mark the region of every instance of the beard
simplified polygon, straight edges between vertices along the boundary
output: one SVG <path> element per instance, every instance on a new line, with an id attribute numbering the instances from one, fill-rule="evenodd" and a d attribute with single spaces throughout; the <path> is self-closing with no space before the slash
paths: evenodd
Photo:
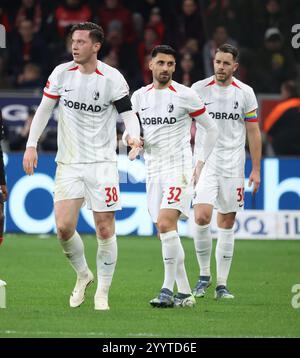
<path id="1" fill-rule="evenodd" d="M 169 74 L 160 74 L 158 78 L 158 82 L 161 84 L 165 84 L 169 82 L 171 77 Z"/>
<path id="2" fill-rule="evenodd" d="M 218 81 L 222 82 L 226 82 L 228 80 L 229 76 L 224 73 L 216 73 L 215 75 Z"/>

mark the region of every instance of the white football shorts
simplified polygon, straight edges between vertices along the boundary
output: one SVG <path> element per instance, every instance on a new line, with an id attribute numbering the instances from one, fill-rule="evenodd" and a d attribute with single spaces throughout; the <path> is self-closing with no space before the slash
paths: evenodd
<path id="1" fill-rule="evenodd" d="M 117 164 L 113 162 L 101 162 L 97 163 L 67 164 L 57 163 L 54 191 L 54 202 L 70 199 L 84 198 L 88 209 L 98 212 L 114 211 L 121 210 L 120 192 L 119 185 L 119 176 L 117 166 Z"/>
<path id="2" fill-rule="evenodd" d="M 212 174 L 208 173 L 203 169 L 198 182 L 195 189 L 196 192 L 193 201 L 193 205 L 200 204 L 210 204 L 216 208 L 221 213 L 226 214 L 226 213 L 242 211 L 244 207 L 244 178 L 234 178 L 219 176 Z"/>
<path id="3" fill-rule="evenodd" d="M 148 211 L 154 223 L 157 223 L 160 209 L 175 209 L 181 212 L 180 219 L 188 219 L 191 206 L 191 202 L 194 190 L 191 181 L 192 173 L 192 169 L 190 170 L 185 170 L 184 174 L 173 176 L 172 174 L 166 175 L 159 175 L 155 177 L 148 178 L 146 183 L 147 197 Z"/>

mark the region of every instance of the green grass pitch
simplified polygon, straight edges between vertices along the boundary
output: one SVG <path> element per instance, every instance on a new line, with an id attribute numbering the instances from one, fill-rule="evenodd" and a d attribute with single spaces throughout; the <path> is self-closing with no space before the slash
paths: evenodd
<path id="1" fill-rule="evenodd" d="M 95 282 L 87 291 L 86 300 L 80 308 L 72 309 L 68 307 L 68 299 L 75 283 L 75 274 L 62 253 L 61 247 L 54 236 L 42 239 L 37 236 L 17 235 L 6 235 L 6 239 L 0 250 L 0 278 L 7 282 L 7 309 L 0 309 L 0 337 L 83 337 L 87 338 L 134 337 L 163 337 L 170 338 L 183 337 L 300 337 L 300 309 L 293 308 L 291 304 L 293 294 L 291 290 L 294 284 L 300 284 L 300 241 L 289 241 L 237 240 L 235 244 L 235 252 L 228 286 L 237 298 L 227 301 L 215 301 L 213 297 L 214 285 L 208 289 L 207 296 L 197 300 L 196 308 L 166 309 L 154 309 L 148 303 L 159 291 L 163 278 L 160 242 L 155 238 L 127 237 L 118 238 L 119 258 L 110 294 L 110 311 L 102 312 L 93 310 L 93 298 L 96 288 Z M 192 287 L 197 280 L 198 270 L 192 239 L 182 239 L 186 254 L 186 266 Z M 95 265 L 96 241 L 93 236 L 83 235 L 87 259 L 95 275 Z"/>

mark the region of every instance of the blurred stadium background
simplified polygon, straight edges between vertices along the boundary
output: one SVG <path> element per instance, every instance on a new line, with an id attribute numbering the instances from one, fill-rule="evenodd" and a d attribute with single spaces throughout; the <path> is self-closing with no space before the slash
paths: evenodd
<path id="1" fill-rule="evenodd" d="M 209 336 L 300 336 L 299 312 L 291 306 L 291 287 L 300 282 L 299 268 L 300 238 L 300 2 L 296 0 L 67 0 L 0 0 L 0 65 L 0 101 L 4 122 L 5 137 L 2 142 L 10 197 L 6 205 L 6 233 L 6 244 L 0 251 L 0 276 L 9 282 L 7 312 L 0 311 L 0 336 L 94 336 L 153 336 L 186 337 Z M 68 294 L 72 287 L 72 271 L 68 268 L 57 244 L 50 234 L 55 233 L 52 197 L 55 163 L 57 117 L 55 110 L 40 144 L 39 166 L 34 177 L 25 177 L 22 168 L 22 156 L 32 118 L 40 100 L 43 88 L 48 76 L 57 64 L 71 60 L 70 42 L 66 35 L 71 25 L 83 21 L 94 21 L 103 26 L 107 39 L 100 53 L 100 59 L 119 69 L 128 81 L 132 91 L 151 82 L 151 74 L 147 67 L 150 51 L 156 44 L 165 43 L 172 45 L 178 52 L 175 80 L 189 86 L 197 80 L 212 75 L 212 59 L 215 49 L 224 42 L 230 42 L 240 49 L 240 67 L 236 76 L 254 88 L 259 101 L 259 114 L 263 140 L 262 185 L 255 199 L 246 190 L 246 211 L 237 217 L 236 236 L 242 239 L 259 239 L 255 241 L 242 240 L 238 242 L 230 282 L 232 288 L 242 298 L 229 305 L 217 305 L 211 300 L 199 305 L 199 321 L 192 312 L 171 314 L 151 311 L 146 304 L 158 288 L 162 273 L 159 242 L 149 239 L 139 241 L 137 237 L 155 236 L 155 231 L 147 212 L 145 192 L 143 160 L 128 162 L 125 147 L 118 147 L 123 210 L 117 214 L 117 234 L 125 236 L 120 242 L 120 261 L 113 286 L 112 297 L 115 313 L 110 313 L 104 319 L 109 328 L 100 332 L 91 311 L 81 327 L 74 326 L 74 318 L 66 307 Z M 191 284 L 198 274 L 191 240 L 185 240 Z M 77 230 L 82 233 L 93 233 L 92 217 L 86 209 L 82 209 Z M 143 271 L 147 281 L 140 272 L 140 280 L 126 281 L 131 275 L 126 263 L 136 265 L 134 272 Z M 180 234 L 191 237 L 192 225 L 191 221 L 180 223 Z M 138 297 L 137 313 L 131 317 L 133 290 L 144 293 Z M 60 315 L 67 317 L 60 330 L 55 330 L 56 319 Z M 91 310 L 91 304 L 75 315 L 81 319 Z M 87 249 L 94 255 L 94 243 L 86 236 Z M 192 324 L 175 329 L 178 320 L 188 320 Z M 228 318 L 235 316 L 232 332 L 227 330 Z M 34 287 L 40 285 L 38 298 L 34 297 Z M 167 322 L 158 329 L 161 314 Z M 246 184 L 250 169 L 249 159 L 246 165 Z M 16 270 L 14 261 L 22 263 L 22 269 Z M 123 132 L 122 123 L 118 123 L 118 136 Z M 132 256 L 131 252 L 140 253 L 139 260 Z M 62 276 L 62 282 L 55 281 L 55 276 Z M 261 239 L 279 239 L 275 243 Z M 140 323 L 141 317 L 144 317 L 145 328 Z M 38 237 L 51 240 L 34 240 Z M 192 127 L 192 143 L 195 132 Z M 38 278 L 40 269 L 43 276 Z"/>

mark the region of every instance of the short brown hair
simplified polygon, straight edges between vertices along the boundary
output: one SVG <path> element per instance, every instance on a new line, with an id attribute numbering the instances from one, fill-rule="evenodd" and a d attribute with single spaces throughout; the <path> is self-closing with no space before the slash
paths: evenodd
<path id="1" fill-rule="evenodd" d="M 217 49 L 215 53 L 221 52 L 225 53 L 229 53 L 232 54 L 234 61 L 236 61 L 238 57 L 239 53 L 238 49 L 232 45 L 227 43 L 226 43 L 217 48 Z"/>
<path id="2" fill-rule="evenodd" d="M 89 36 L 91 39 L 93 43 L 98 42 L 100 42 L 102 45 L 104 41 L 104 32 L 102 27 L 94 23 L 90 22 L 82 22 L 84 23 L 80 23 L 73 25 L 70 31 L 70 35 L 72 38 L 73 33 L 78 30 L 88 30 L 89 32 Z"/>

